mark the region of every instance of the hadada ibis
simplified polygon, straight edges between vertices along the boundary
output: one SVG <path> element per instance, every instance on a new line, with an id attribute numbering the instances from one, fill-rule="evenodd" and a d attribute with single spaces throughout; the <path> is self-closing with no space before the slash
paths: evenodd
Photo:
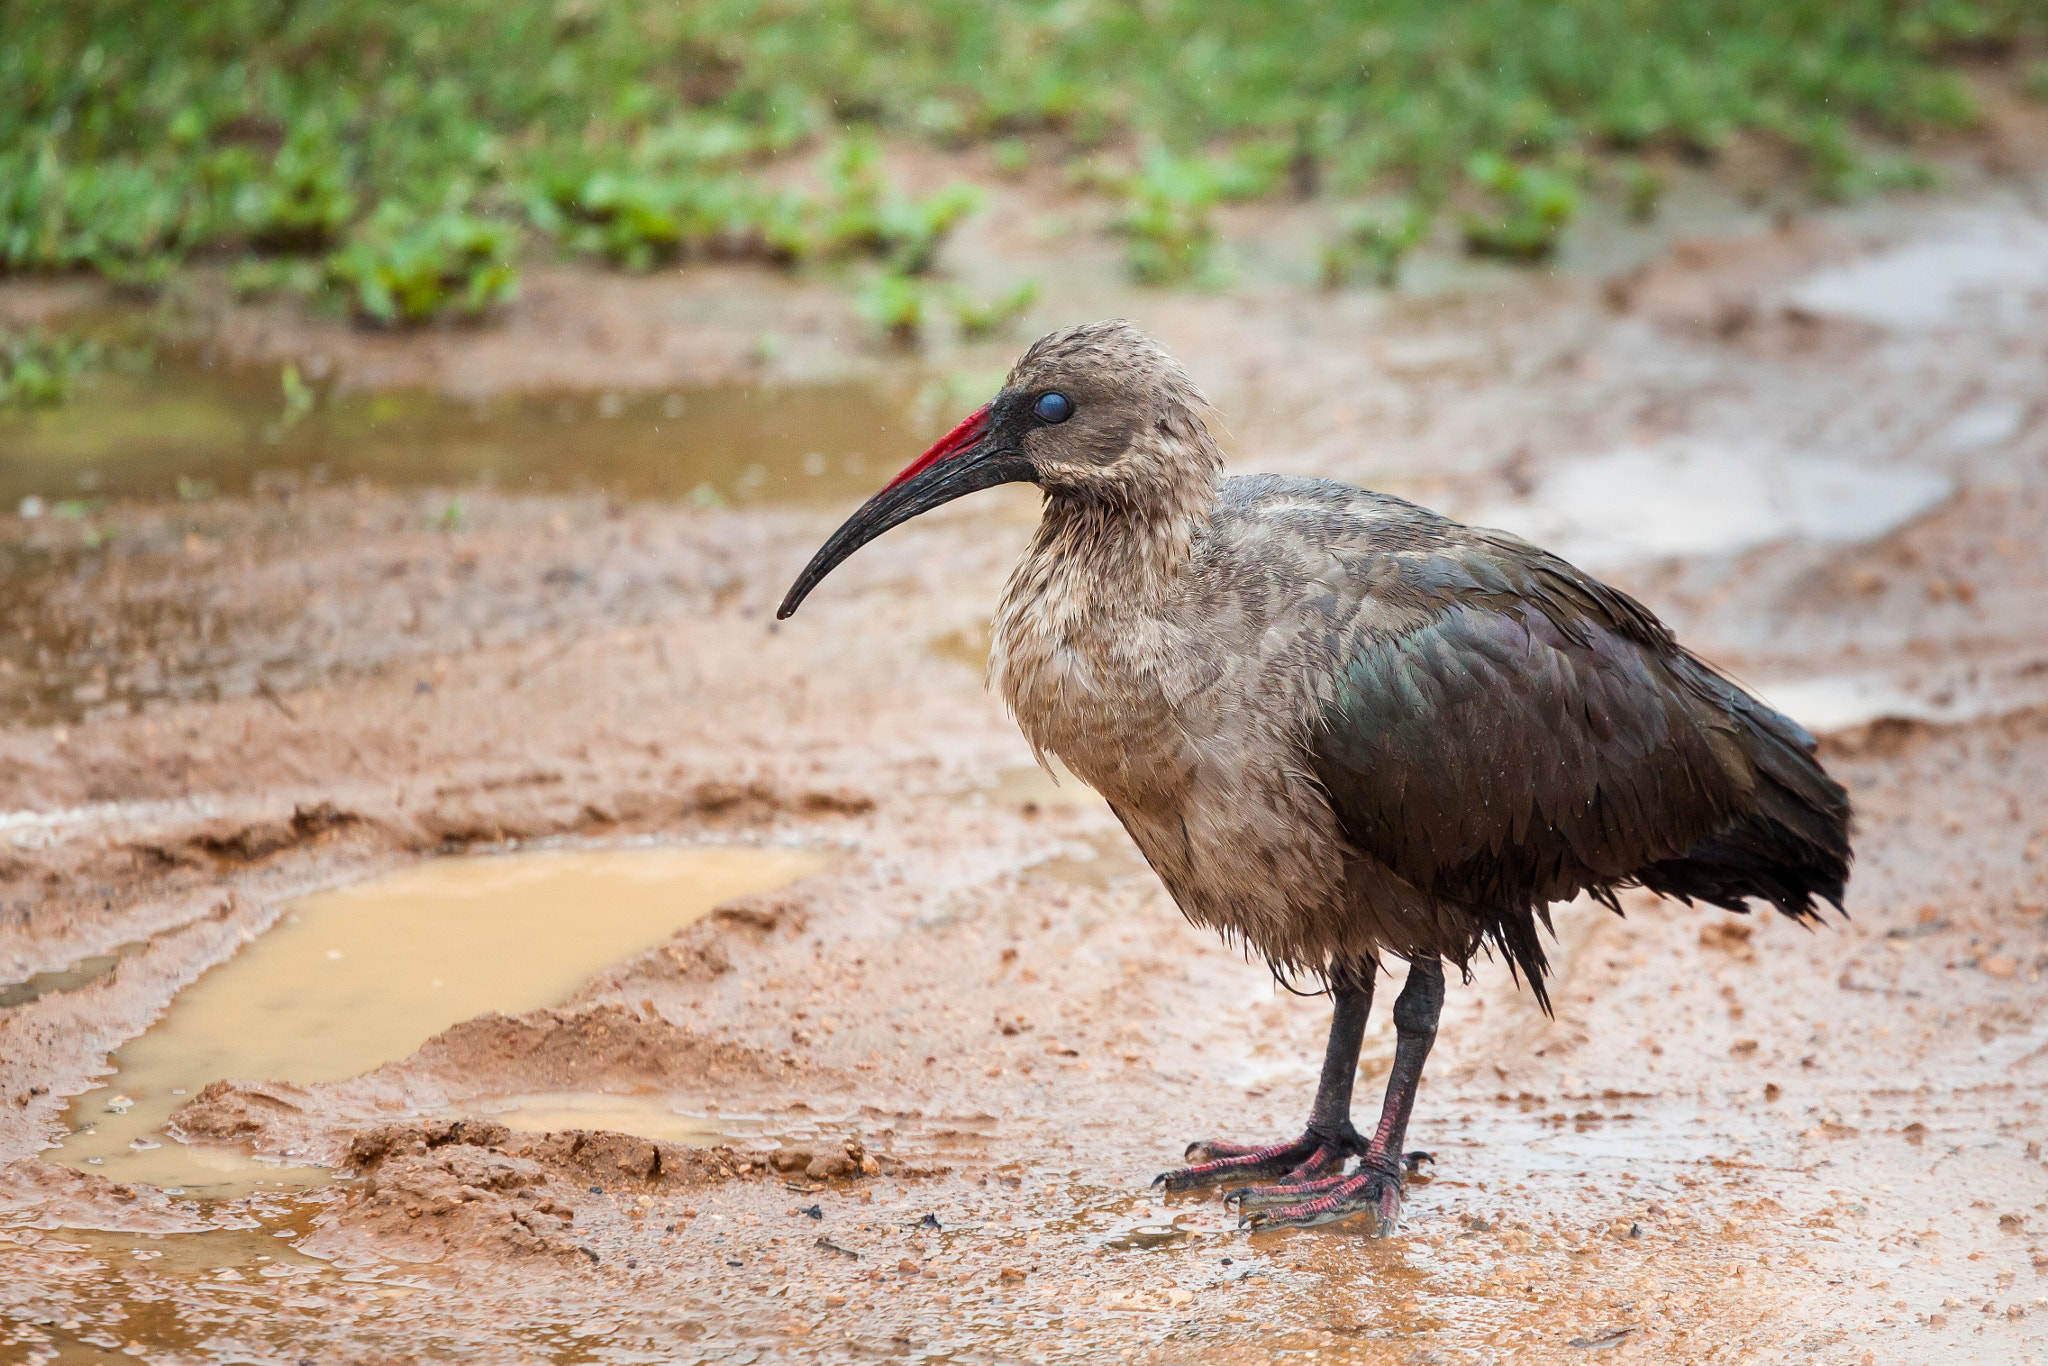
<path id="1" fill-rule="evenodd" d="M 1362 1212 L 1389 1232 L 1400 1208 L 1405 1132 L 1444 999 L 1444 963 L 1465 971 L 1481 950 L 1500 954 L 1545 1008 L 1547 907 L 1585 893 L 1618 910 L 1616 890 L 1634 887 L 1743 912 L 1754 898 L 1797 920 L 1819 919 L 1819 901 L 1841 907 L 1851 857 L 1848 795 L 1816 762 L 1813 737 L 1692 654 L 1641 603 L 1510 534 L 1463 525 L 1404 500 L 1326 480 L 1259 475 L 1225 478 L 1201 393 L 1158 343 L 1115 319 L 1056 332 L 1031 345 L 991 402 L 967 418 L 857 511 L 818 551 L 778 609 L 787 619 L 824 576 L 863 544 L 913 516 L 974 491 L 1021 480 L 1044 491 L 1043 521 L 1001 595 L 988 670 L 1037 755 L 1055 755 L 1105 798 L 1188 919 L 1262 955 L 1279 979 L 1320 982 L 1336 1007 L 1320 1081 L 1303 1136 L 1264 1147 L 1197 1141 L 1165 1186 L 1266 1179 L 1231 1191 L 1252 1226 L 1308 1225 Z M 1397 1046 L 1379 1121 L 1368 1137 L 1351 1123 L 1351 1092 L 1377 971 L 1390 956 L 1409 964 L 1392 1016 Z"/>

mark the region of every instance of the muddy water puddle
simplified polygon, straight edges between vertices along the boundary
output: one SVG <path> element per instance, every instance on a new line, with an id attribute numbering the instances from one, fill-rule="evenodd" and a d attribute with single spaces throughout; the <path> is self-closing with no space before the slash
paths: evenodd
<path id="1" fill-rule="evenodd" d="M 139 954 L 151 947 L 146 940 L 119 945 L 110 953 L 85 957 L 65 968 L 36 974 L 22 980 L 0 984 L 0 1010 L 27 1004 L 45 997 L 77 990 L 110 975 L 121 961 Z"/>
<path id="2" fill-rule="evenodd" d="M 639 392 L 512 395 L 466 402 L 423 391 L 355 392 L 303 379 L 282 385 L 279 370 L 208 367 L 174 354 L 133 372 L 112 371 L 82 380 L 61 406 L 0 415 L 0 512 L 23 516 L 0 542 L 0 587 L 15 610 L 15 630 L 0 636 L 0 724 L 68 724 L 104 716 L 374 673 L 420 637 L 422 597 L 429 618 L 513 634 L 560 625 L 567 600 L 623 590 L 590 564 L 537 565 L 531 588 L 476 574 L 474 556 L 430 578 L 427 564 L 395 562 L 332 615 L 289 565 L 299 554 L 331 552 L 343 531 L 330 517 L 334 504 L 294 496 L 323 489 L 420 491 L 400 518 L 454 533 L 473 524 L 478 494 L 602 495 L 616 505 L 636 500 L 737 507 L 850 503 L 871 492 L 937 431 L 958 404 L 909 373 L 860 382 Z M 377 601 L 409 595 L 416 612 L 397 633 L 379 625 Z"/>
<path id="3" fill-rule="evenodd" d="M 727 385 L 655 393 L 529 394 L 463 401 L 423 391 L 346 391 L 287 370 L 215 367 L 172 354 L 134 373 L 107 373 L 84 384 L 60 407 L 0 417 L 0 506 L 53 515 L 76 515 L 102 498 L 185 499 L 267 492 L 304 483 L 367 481 L 393 487 L 487 485 L 506 492 L 604 492 L 614 497 L 745 503 L 842 501 L 871 491 L 929 431 L 914 386 L 853 382 L 773 387 Z"/>
<path id="4" fill-rule="evenodd" d="M 229 1148 L 179 1143 L 166 1129 L 173 1110 L 216 1079 L 272 1079 L 309 1083 L 342 1080 L 411 1053 L 447 1027 L 491 1010 L 512 1014 L 562 1002 L 594 971 L 693 922 L 723 900 L 785 884 L 822 866 L 817 855 L 786 849 L 644 849 L 595 852 L 545 852 L 443 860 L 288 902 L 274 927 L 181 993 L 156 1027 L 112 1053 L 109 1084 L 74 1099 L 67 1116 L 76 1129 L 45 1158 L 117 1179 L 200 1197 L 325 1182 L 325 1169 L 263 1160 Z M 520 1127 L 585 1110 L 578 1128 L 626 1106 L 651 1123 L 654 1107 L 625 1097 L 508 1097 L 505 1109 L 530 1112 Z M 660 1123 L 678 1138 L 724 1132 L 721 1127 L 669 1113 Z"/>
<path id="5" fill-rule="evenodd" d="M 710 1144 L 756 1137 L 766 1126 L 762 1117 L 695 1112 L 678 1108 L 672 1099 L 664 1095 L 569 1092 L 538 1092 L 482 1099 L 464 1105 L 462 1113 L 490 1116 L 514 1131 L 540 1133 L 574 1129 L 611 1131 L 655 1140 L 695 1144 Z"/>

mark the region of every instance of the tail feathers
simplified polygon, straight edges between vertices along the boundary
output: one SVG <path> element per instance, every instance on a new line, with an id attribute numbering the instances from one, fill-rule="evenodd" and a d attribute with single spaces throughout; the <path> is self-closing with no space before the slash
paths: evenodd
<path id="1" fill-rule="evenodd" d="M 1698 842 L 1683 858 L 1659 860 L 1638 871 L 1637 878 L 1646 888 L 1690 902 L 1694 899 L 1743 913 L 1748 898 L 1767 900 L 1793 920 L 1819 919 L 1819 901 L 1841 908 L 1850 864 L 1850 803 L 1846 791 L 1818 764 L 1813 737 L 1804 729 L 1689 655 L 1689 682 L 1737 724 L 1739 742 L 1754 768 L 1756 786 L 1751 807 L 1729 828 Z"/>
<path id="2" fill-rule="evenodd" d="M 1695 900 L 1745 913 L 1747 898 L 1767 900 L 1792 920 L 1819 919 L 1819 901 L 1842 909 L 1849 868 L 1846 798 L 1821 810 L 1773 784 L 1758 808 L 1727 830 L 1697 843 L 1684 858 L 1657 861 L 1639 870 L 1638 879 L 1648 889 L 1689 902 Z M 1836 795 L 1841 791 L 1822 776 Z"/>

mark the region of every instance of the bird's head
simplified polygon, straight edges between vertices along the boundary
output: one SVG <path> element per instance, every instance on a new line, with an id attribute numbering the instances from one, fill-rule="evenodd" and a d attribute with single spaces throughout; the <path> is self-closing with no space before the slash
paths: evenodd
<path id="1" fill-rule="evenodd" d="M 1114 319 L 1050 333 L 1028 348 L 996 397 L 956 426 L 851 516 L 822 546 L 790 589 L 778 610 L 778 619 L 788 618 L 827 573 L 869 541 L 912 517 L 975 491 L 1010 482 L 1035 482 L 1050 500 L 1098 508 L 1112 515 L 1170 515 L 1191 511 L 1211 499 L 1222 459 L 1203 419 L 1209 405 L 1178 364 L 1155 341 L 1124 320 Z"/>

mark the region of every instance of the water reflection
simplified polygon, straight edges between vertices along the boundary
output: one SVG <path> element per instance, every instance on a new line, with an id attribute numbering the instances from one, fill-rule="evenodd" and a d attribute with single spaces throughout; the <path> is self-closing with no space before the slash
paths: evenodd
<path id="1" fill-rule="evenodd" d="M 136 373 L 108 372 L 81 384 L 66 404 L 27 413 L 0 413 L 0 506 L 59 516 L 107 498 L 186 499 L 265 492 L 282 483 L 366 480 L 393 487 L 488 485 L 509 492 L 603 491 L 616 497 L 745 503 L 843 501 L 870 491 L 930 433 L 913 389 L 875 381 L 770 387 L 730 385 L 655 393 L 527 394 L 463 401 L 424 391 L 343 392 L 300 377 L 296 369 L 212 367 L 175 352 Z"/>

